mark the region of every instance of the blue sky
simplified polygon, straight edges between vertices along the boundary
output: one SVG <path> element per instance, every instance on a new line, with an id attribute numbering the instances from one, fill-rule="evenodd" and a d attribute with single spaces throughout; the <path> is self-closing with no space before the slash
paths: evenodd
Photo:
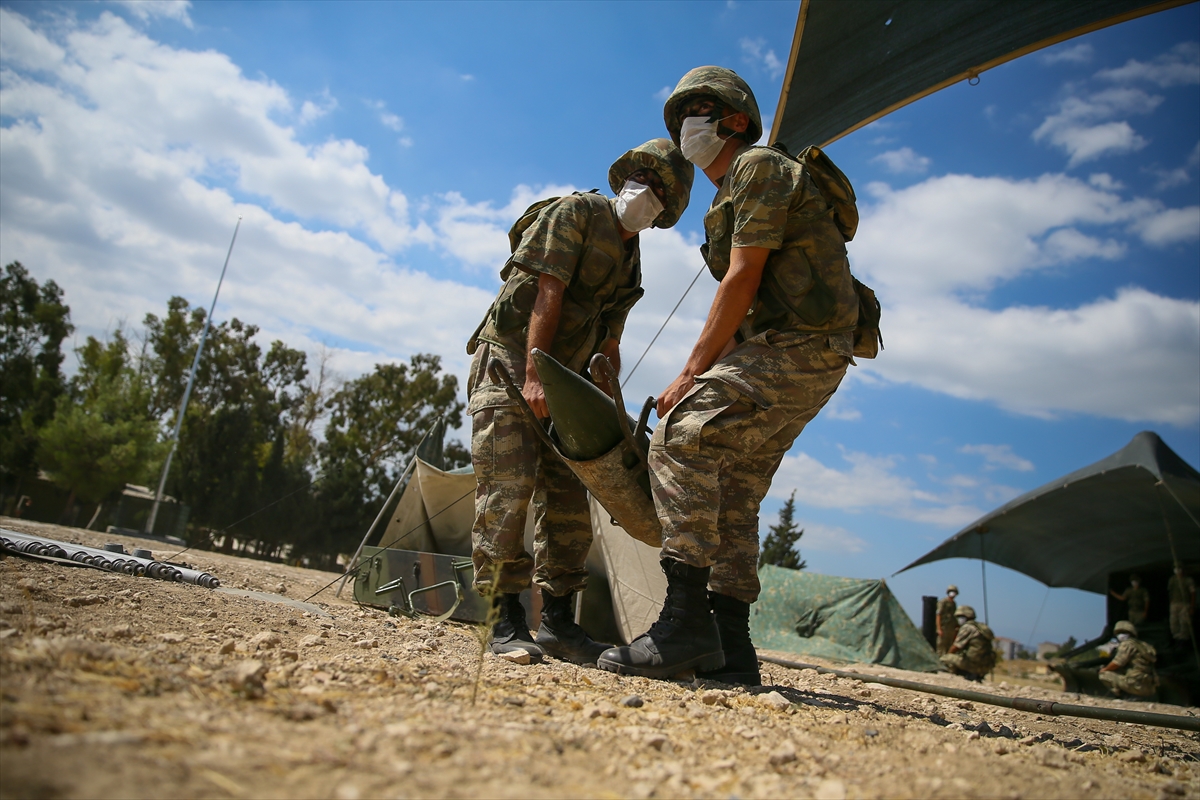
<path id="1" fill-rule="evenodd" d="M 528 204 L 546 195 L 604 186 L 608 165 L 626 148 L 663 134 L 664 93 L 691 67 L 712 63 L 736 68 L 754 88 L 769 129 L 795 24 L 798 3 L 36 3 L 0 3 L 0 255 L 64 286 L 81 339 L 161 311 L 173 293 L 207 305 L 235 220 L 244 218 L 217 314 L 255 321 L 272 338 L 315 352 L 324 344 L 346 378 L 417 352 L 436 352 L 461 377 L 468 363 L 462 344 L 491 300 L 507 249 L 505 229 Z M 854 577 L 886 577 L 975 518 L 1017 495 L 1115 451 L 1140 430 L 1152 429 L 1194 466 L 1200 459 L 1200 9 L 1193 4 L 1065 42 L 918 101 L 827 148 L 856 186 L 864 219 L 850 250 L 853 270 L 877 290 L 884 306 L 885 353 L 859 366 L 785 459 L 763 508 L 764 531 L 794 488 L 810 569 Z M 998 633 L 1023 641 L 1090 636 L 1101 629 L 1103 599 L 988 569 L 990 619 Z M 631 366 L 698 269 L 702 214 L 715 190 L 701 181 L 678 227 L 642 235 L 647 296 L 632 313 L 623 347 Z M 680 368 L 716 286 L 703 276 L 625 390 L 631 404 L 662 390 Z M 888 579 L 892 589 L 915 618 L 921 597 L 958 582 L 965 602 L 983 606 L 979 562 L 946 561 Z"/>

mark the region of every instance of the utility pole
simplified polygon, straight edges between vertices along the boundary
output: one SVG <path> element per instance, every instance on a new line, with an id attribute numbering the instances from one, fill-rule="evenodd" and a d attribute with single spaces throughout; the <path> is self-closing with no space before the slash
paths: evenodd
<path id="1" fill-rule="evenodd" d="M 152 534 L 163 495 L 165 484 L 177 445 L 185 413 L 194 385 L 199 365 L 219 294 L 225 275 L 242 218 L 239 215 L 210 309 L 204 325 L 171 436 L 171 448 L 163 468 L 154 501 L 144 529 L 145 533 Z"/>

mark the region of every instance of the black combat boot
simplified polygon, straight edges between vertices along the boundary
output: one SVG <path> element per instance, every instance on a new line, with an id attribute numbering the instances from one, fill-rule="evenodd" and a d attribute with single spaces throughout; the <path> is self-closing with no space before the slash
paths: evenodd
<path id="1" fill-rule="evenodd" d="M 668 582 L 666 597 L 660 617 L 646 633 L 636 639 L 628 646 L 611 648 L 598 657 L 598 667 L 612 672 L 656 678 L 665 678 L 689 669 L 716 670 L 723 666 L 724 660 L 718 628 L 709 605 L 706 589 L 712 567 L 699 568 L 665 557 L 661 563 Z"/>
<path id="2" fill-rule="evenodd" d="M 535 641 L 529 630 L 526 620 L 525 610 L 521 603 L 519 593 L 506 593 L 495 596 L 494 602 L 499 615 L 493 627 L 490 645 L 491 652 L 498 655 L 507 652 L 526 651 L 533 659 L 539 659 L 544 655 L 544 651 Z"/>
<path id="3" fill-rule="evenodd" d="M 542 590 L 542 601 L 541 622 L 535 641 L 547 655 L 581 665 L 594 665 L 600 655 L 612 645 L 595 642 L 574 619 L 574 592 L 561 597 Z"/>
<path id="4" fill-rule="evenodd" d="M 739 601 L 732 597 L 709 591 L 708 596 L 719 633 L 725 660 L 724 666 L 718 670 L 697 672 L 697 678 L 747 686 L 761 686 L 761 680 L 757 655 L 749 633 L 749 620 L 750 604 Z"/>

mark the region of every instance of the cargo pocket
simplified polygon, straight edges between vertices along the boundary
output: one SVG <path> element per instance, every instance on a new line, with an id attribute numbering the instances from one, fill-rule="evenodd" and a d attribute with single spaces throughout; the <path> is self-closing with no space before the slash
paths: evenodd
<path id="1" fill-rule="evenodd" d="M 694 452 L 699 450 L 704 427 L 720 416 L 742 399 L 734 388 L 719 381 L 698 381 L 685 397 L 669 411 L 666 417 L 660 424 L 663 434 L 661 438 L 656 434 L 651 446 Z"/>

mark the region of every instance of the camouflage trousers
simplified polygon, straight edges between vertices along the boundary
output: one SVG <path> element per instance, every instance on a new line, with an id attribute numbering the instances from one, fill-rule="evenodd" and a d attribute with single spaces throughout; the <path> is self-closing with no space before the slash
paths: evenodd
<path id="1" fill-rule="evenodd" d="M 519 387 L 524 382 L 525 359 L 502 347 L 481 343 L 475 354 L 468 384 L 469 410 L 472 414 L 472 461 L 477 483 L 472 540 L 476 588 L 482 593 L 489 592 L 494 576 L 499 593 L 518 593 L 529 587 L 531 581 L 557 597 L 585 588 L 587 579 L 585 560 L 593 539 L 586 490 L 565 464 L 542 443 L 532 424 L 485 373 L 489 358 L 499 358 Z M 530 504 L 534 515 L 534 552 L 532 558 L 525 548 L 524 535 Z"/>
<path id="2" fill-rule="evenodd" d="M 1140 673 L 1133 674 L 1117 671 L 1101 671 L 1098 675 L 1100 681 L 1110 689 L 1136 696 L 1145 697 L 1154 695 L 1157 688 L 1157 683 L 1153 676 Z"/>
<path id="3" fill-rule="evenodd" d="M 1186 641 L 1191 638 L 1192 620 L 1190 603 L 1170 602 L 1169 607 L 1169 626 L 1173 639 L 1180 641 Z"/>
<path id="4" fill-rule="evenodd" d="M 970 674 L 974 676 L 982 676 L 990 672 L 992 668 L 990 664 L 975 661 L 968 658 L 963 652 L 957 653 L 946 653 L 940 656 L 941 663 L 954 674 Z"/>
<path id="5" fill-rule="evenodd" d="M 957 627 L 943 627 L 942 631 L 937 638 L 937 652 L 939 656 L 947 654 L 957 635 Z"/>
<path id="6" fill-rule="evenodd" d="M 781 334 L 769 332 L 745 341 L 698 378 L 694 387 L 659 423 L 650 442 L 649 462 L 654 503 L 663 529 L 662 555 L 698 567 L 713 566 L 710 589 L 751 604 L 758 598 L 759 507 L 784 456 L 803 429 L 835 393 L 848 367 L 850 348 L 848 335 Z"/>

